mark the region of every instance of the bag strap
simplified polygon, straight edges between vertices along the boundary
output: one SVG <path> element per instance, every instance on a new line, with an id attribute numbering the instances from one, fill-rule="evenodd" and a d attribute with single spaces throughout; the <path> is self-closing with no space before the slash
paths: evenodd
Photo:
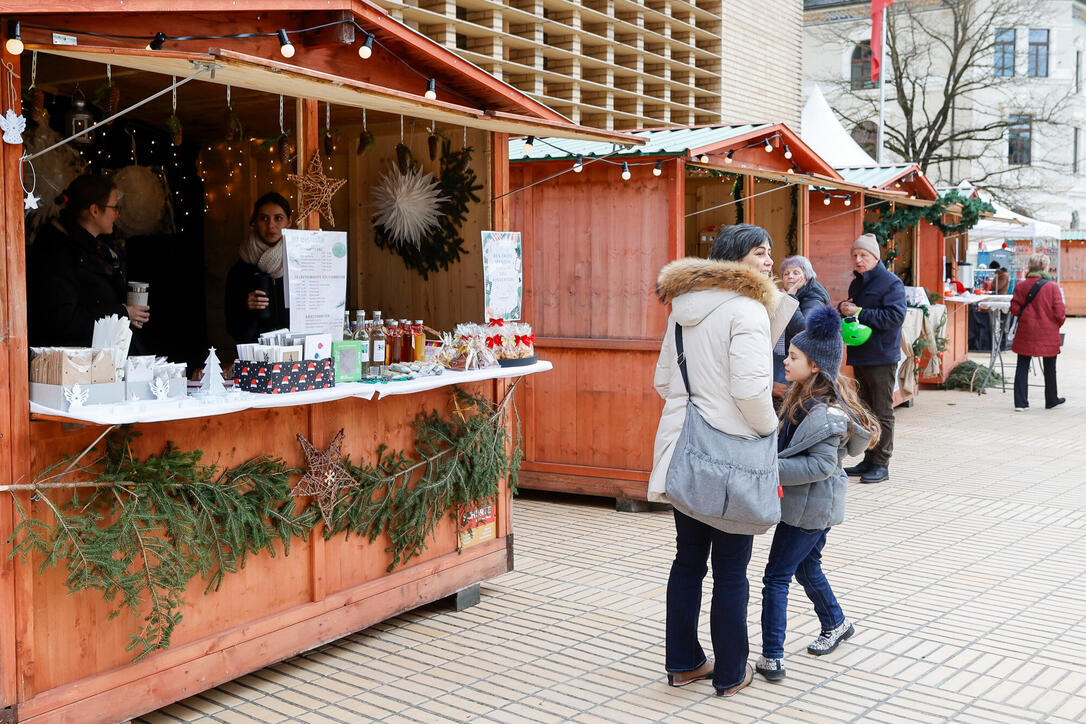
<path id="1" fill-rule="evenodd" d="M 1037 283 L 1035 283 L 1028 293 L 1020 308 L 1019 315 L 1020 318 L 1025 309 L 1033 300 L 1036 297 L 1042 286 L 1046 284 L 1048 280 L 1044 279 L 1039 279 Z"/>
<path id="2" fill-rule="evenodd" d="M 682 329 L 680 324 L 676 322 L 675 327 L 675 340 L 677 355 L 677 360 L 688 396 L 688 398 L 691 394 L 685 355 L 684 353 Z"/>

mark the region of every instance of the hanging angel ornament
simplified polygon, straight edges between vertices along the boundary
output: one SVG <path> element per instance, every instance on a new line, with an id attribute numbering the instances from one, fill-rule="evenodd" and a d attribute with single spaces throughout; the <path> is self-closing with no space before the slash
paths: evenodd
<path id="1" fill-rule="evenodd" d="M 169 383 L 167 378 L 163 377 L 156 377 L 152 382 L 149 387 L 156 400 L 162 401 L 168 398 L 169 390 Z"/>
<path id="2" fill-rule="evenodd" d="M 22 134 L 26 128 L 26 119 L 21 115 L 15 113 L 13 109 L 8 108 L 0 119 L 0 129 L 3 133 L 2 138 L 5 143 L 16 145 L 22 144 Z"/>

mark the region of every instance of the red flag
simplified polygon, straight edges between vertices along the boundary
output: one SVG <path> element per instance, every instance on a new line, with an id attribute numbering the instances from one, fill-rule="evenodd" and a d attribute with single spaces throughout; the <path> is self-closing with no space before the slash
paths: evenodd
<path id="1" fill-rule="evenodd" d="M 883 10 L 890 6 L 895 0 L 872 0 L 871 8 L 872 32 L 870 44 L 871 50 L 871 77 L 873 82 L 878 80 L 881 68 L 882 48 L 882 29 Z"/>

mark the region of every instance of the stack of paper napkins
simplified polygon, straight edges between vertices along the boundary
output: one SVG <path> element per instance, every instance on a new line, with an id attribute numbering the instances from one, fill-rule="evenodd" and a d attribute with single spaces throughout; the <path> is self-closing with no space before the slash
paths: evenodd
<path id="1" fill-rule="evenodd" d="M 115 367 L 115 381 L 121 382 L 124 378 L 125 363 L 127 359 L 132 336 L 129 318 L 117 315 L 112 315 L 96 320 L 93 331 L 92 348 L 110 351 Z"/>

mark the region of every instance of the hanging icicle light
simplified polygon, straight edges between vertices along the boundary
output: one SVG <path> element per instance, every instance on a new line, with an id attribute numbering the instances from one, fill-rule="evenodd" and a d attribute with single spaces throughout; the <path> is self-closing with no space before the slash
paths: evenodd
<path id="1" fill-rule="evenodd" d="M 523 145 L 523 153 L 527 155 L 532 153 L 534 146 L 535 136 L 529 135 L 526 139 Z"/>
<path id="2" fill-rule="evenodd" d="M 289 59 L 295 55 L 296 50 L 294 45 L 290 42 L 286 29 L 279 29 L 277 32 L 277 36 L 280 43 L 280 52 L 282 56 Z"/>
<path id="3" fill-rule="evenodd" d="M 436 80 L 433 78 L 429 78 L 427 82 L 427 88 L 424 94 L 425 98 L 432 100 L 436 100 L 437 96 L 436 89 Z"/>
<path id="4" fill-rule="evenodd" d="M 578 154 L 575 163 L 572 170 L 576 173 L 582 173 L 584 164 L 583 161 L 583 155 Z"/>
<path id="5" fill-rule="evenodd" d="M 368 59 L 372 56 L 374 37 L 373 33 L 367 33 L 366 39 L 357 51 L 361 59 Z"/>
<path id="6" fill-rule="evenodd" d="M 20 21 L 9 21 L 8 39 L 5 46 L 8 53 L 14 55 L 20 55 L 24 49 L 24 44 L 21 38 L 21 25 Z"/>
<path id="7" fill-rule="evenodd" d="M 662 160 L 657 160 L 653 169 L 652 174 L 657 177 L 662 176 Z"/>
<path id="8" fill-rule="evenodd" d="M 632 175 L 630 171 L 629 166 L 627 162 L 622 162 L 622 171 L 621 176 L 623 180 L 630 180 Z"/>

